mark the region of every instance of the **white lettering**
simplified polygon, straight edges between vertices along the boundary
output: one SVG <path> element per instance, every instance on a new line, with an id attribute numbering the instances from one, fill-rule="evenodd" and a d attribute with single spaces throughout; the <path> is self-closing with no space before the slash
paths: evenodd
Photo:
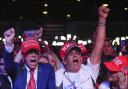
<path id="1" fill-rule="evenodd" d="M 122 61 L 118 58 L 120 57 L 117 57 L 112 61 L 118 66 L 122 64 Z"/>

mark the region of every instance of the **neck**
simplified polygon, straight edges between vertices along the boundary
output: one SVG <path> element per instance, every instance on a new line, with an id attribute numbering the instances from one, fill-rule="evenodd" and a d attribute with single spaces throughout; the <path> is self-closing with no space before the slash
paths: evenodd
<path id="1" fill-rule="evenodd" d="M 73 70 L 66 68 L 66 72 L 75 73 L 79 72 L 79 70 Z"/>

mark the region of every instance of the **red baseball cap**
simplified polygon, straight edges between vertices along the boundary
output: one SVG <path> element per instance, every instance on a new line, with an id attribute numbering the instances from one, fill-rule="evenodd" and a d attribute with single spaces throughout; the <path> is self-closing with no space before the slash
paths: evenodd
<path id="1" fill-rule="evenodd" d="M 128 58 L 127 58 L 124 56 L 119 56 L 115 57 L 112 61 L 108 62 L 104 62 L 105 66 L 111 71 L 120 72 L 122 72 L 128 75 Z"/>
<path id="2" fill-rule="evenodd" d="M 87 48 L 82 44 L 78 44 L 79 48 L 80 47 L 82 54 L 86 54 L 87 52 Z"/>
<path id="3" fill-rule="evenodd" d="M 25 53 L 32 49 L 35 49 L 39 51 L 40 53 L 41 50 L 40 45 L 38 41 L 34 39 L 29 39 L 25 41 L 21 44 L 21 49 L 23 53 Z"/>
<path id="4" fill-rule="evenodd" d="M 65 58 L 72 49 L 76 50 L 81 53 L 81 49 L 80 48 L 77 44 L 70 42 L 65 42 L 64 44 L 60 49 L 59 54 L 61 59 L 64 60 Z"/>

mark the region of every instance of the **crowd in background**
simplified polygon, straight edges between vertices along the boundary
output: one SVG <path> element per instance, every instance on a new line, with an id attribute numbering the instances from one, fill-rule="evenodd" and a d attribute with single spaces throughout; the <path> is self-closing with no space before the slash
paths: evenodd
<path id="1" fill-rule="evenodd" d="M 63 46 L 58 50 L 57 51 L 53 50 L 50 46 L 45 44 L 46 43 L 39 43 L 37 40 L 38 36 L 28 35 L 24 38 L 24 42 L 20 45 L 15 46 L 14 40 L 15 34 L 15 30 L 14 28 L 8 29 L 10 30 L 5 31 L 4 35 L 6 40 L 5 46 L 0 46 L 4 48 L 1 50 L 0 59 L 0 88 L 3 89 L 128 89 L 128 40 L 125 40 L 121 41 L 119 45 L 117 46 L 112 45 L 111 39 L 105 38 L 105 31 L 106 19 L 109 12 L 109 9 L 105 7 L 100 7 L 99 10 L 99 20 L 98 24 L 94 38 L 94 41 L 92 46 L 92 50 L 90 51 L 82 44 L 77 44 L 77 43 L 73 41 L 69 41 L 65 42 Z M 29 86 L 29 80 L 31 80 L 31 73 L 27 72 L 31 70 L 34 71 L 34 76 L 35 80 L 34 81 L 30 83 L 30 85 L 34 85 L 33 87 Z M 44 45 L 45 46 L 41 48 L 40 44 Z M 40 74 L 40 70 L 41 71 L 41 75 L 37 75 Z M 28 77 L 23 77 L 26 76 Z M 21 85 L 18 84 L 20 83 Z"/>

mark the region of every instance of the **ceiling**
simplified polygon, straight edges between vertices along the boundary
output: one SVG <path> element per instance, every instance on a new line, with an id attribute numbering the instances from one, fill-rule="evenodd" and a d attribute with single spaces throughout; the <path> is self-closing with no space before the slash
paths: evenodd
<path id="1" fill-rule="evenodd" d="M 126 11 L 124 11 L 125 6 L 126 7 L 128 8 L 128 1 L 126 0 L 82 0 L 79 2 L 76 1 L 78 0 L 0 0 L 0 20 L 5 20 L 9 21 L 13 20 L 67 20 L 66 15 L 69 14 L 71 15 L 70 19 L 73 20 L 83 20 L 81 21 L 86 20 L 84 21 L 91 20 L 96 20 L 97 13 L 97 8 L 101 5 L 105 3 L 108 3 L 110 8 L 111 8 L 111 16 L 110 16 L 112 20 L 120 21 L 121 20 L 126 20 Z M 42 12 L 45 10 L 49 11 L 48 12 L 47 16 L 46 14 L 45 16 Z M 48 4 L 48 7 L 44 7 L 45 2 L 46 3 Z"/>
<path id="2" fill-rule="evenodd" d="M 76 32 L 78 36 L 82 38 L 86 38 L 85 33 L 87 34 L 87 37 L 90 36 L 90 32 L 92 35 L 92 29 L 94 28 L 89 28 L 91 25 L 89 24 L 91 24 L 97 20 L 97 8 L 101 5 L 105 3 L 109 4 L 110 9 L 111 9 L 109 17 L 109 26 L 108 26 L 110 30 L 108 30 L 108 35 L 112 36 L 117 36 L 128 35 L 128 30 L 126 29 L 128 25 L 127 20 L 128 14 L 128 10 L 124 10 L 124 8 L 128 8 L 128 0 L 82 0 L 79 2 L 76 1 L 78 0 L 0 0 L 0 29 L 2 29 L 0 32 L 1 35 L 5 30 L 5 28 L 3 28 L 9 24 L 13 24 L 17 25 L 17 29 L 21 29 L 16 32 L 18 32 L 18 34 L 20 34 L 24 28 L 28 27 L 28 24 L 39 23 L 44 23 L 44 24 L 48 22 L 50 23 L 52 22 L 57 23 L 58 26 L 60 26 L 62 27 L 56 27 L 56 25 L 52 26 L 54 27 L 49 27 L 49 25 L 45 25 L 45 26 L 47 29 L 44 35 L 45 37 L 49 37 L 48 39 L 52 38 L 54 37 L 49 35 L 54 34 L 56 34 L 54 35 L 61 33 L 62 35 L 65 31 L 65 28 L 71 29 L 76 29 L 75 34 Z M 47 15 L 44 15 L 42 12 L 45 10 L 49 11 Z M 65 27 L 65 21 L 69 21 L 67 25 L 66 26 L 68 27 Z M 48 4 L 48 7 L 44 7 L 45 2 L 46 3 Z M 70 16 L 68 19 L 67 14 L 70 14 Z M 74 22 L 70 24 L 70 21 L 72 21 Z M 87 28 L 88 28 L 90 29 L 88 30 L 84 30 Z M 79 31 L 79 29 L 83 29 L 82 31 Z M 75 28 L 75 26 L 74 25 L 79 25 Z M 74 32 L 72 31 L 67 31 L 70 32 Z M 92 23 L 88 23 L 92 21 Z M 78 22 L 78 23 L 76 22 L 77 20 Z"/>

